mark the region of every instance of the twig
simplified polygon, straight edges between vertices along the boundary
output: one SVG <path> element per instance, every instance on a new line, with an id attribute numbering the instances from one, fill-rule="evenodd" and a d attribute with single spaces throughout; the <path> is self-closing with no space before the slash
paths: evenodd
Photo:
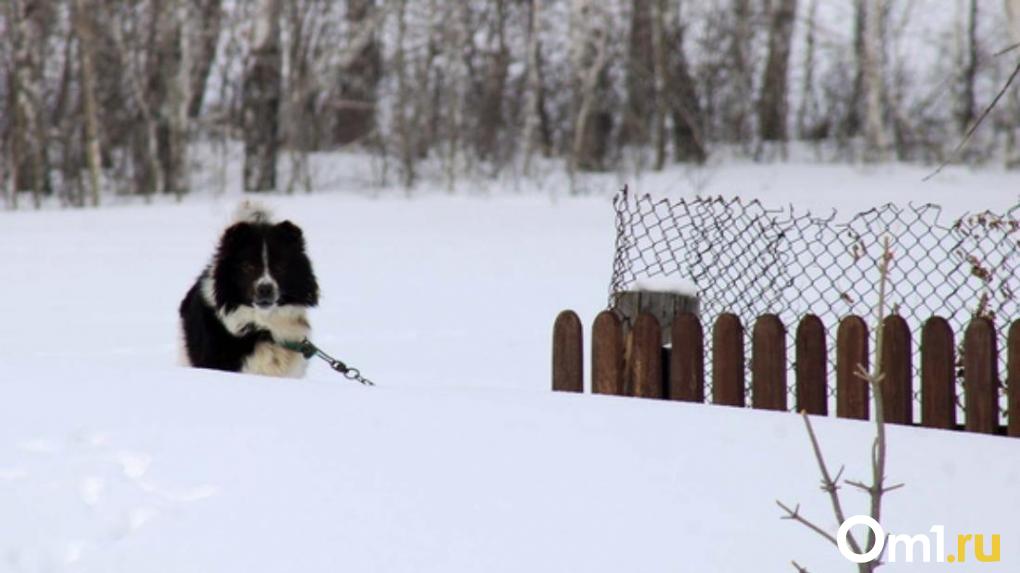
<path id="1" fill-rule="evenodd" d="M 993 57 L 999 57 L 1019 48 L 1020 48 L 1020 42 L 1017 42 L 993 54 Z"/>
<path id="2" fill-rule="evenodd" d="M 798 573 L 809 573 L 809 572 L 806 568 L 801 566 L 795 561 L 791 561 L 791 563 Z"/>
<path id="3" fill-rule="evenodd" d="M 956 160 L 960 152 L 967 145 L 978 128 L 984 121 L 1003 96 L 1008 90 L 1018 75 L 1020 75 L 1020 64 L 1019 62 L 1007 81 L 990 104 L 984 110 L 981 115 L 968 130 L 962 140 L 948 157 L 940 163 L 936 169 L 921 180 L 926 182 L 936 176 L 952 161 Z M 1007 49 L 1007 51 L 1016 47 L 1016 46 Z"/>
<path id="4" fill-rule="evenodd" d="M 800 507 L 798 503 L 795 509 L 791 509 L 780 501 L 776 499 L 776 504 L 788 514 L 781 518 L 799 522 L 826 539 L 834 545 L 837 544 L 835 537 L 814 523 L 800 515 L 799 511 Z"/>
<path id="5" fill-rule="evenodd" d="M 832 479 L 824 460 L 817 438 L 815 434 L 808 415 L 805 410 L 802 415 L 822 478 L 822 489 L 828 493 L 832 504 L 834 514 L 838 523 L 842 523 L 846 520 L 845 516 L 838 493 L 838 485 L 836 481 Z M 848 535 L 848 543 L 856 553 L 860 553 L 860 549 L 853 535 Z M 836 476 L 841 476 L 843 471 L 842 467 Z"/>

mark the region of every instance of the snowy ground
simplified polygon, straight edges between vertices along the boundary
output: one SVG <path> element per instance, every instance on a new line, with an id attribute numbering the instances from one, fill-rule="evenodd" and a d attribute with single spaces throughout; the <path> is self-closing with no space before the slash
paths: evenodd
<path id="1" fill-rule="evenodd" d="M 316 341 L 380 383 L 370 390 L 345 382 L 318 364 L 305 381 L 279 381 L 176 368 L 176 305 L 206 260 L 237 195 L 196 197 L 174 204 L 115 206 L 99 210 L 0 213 L 0 267 L 3 271 L 0 340 L 0 571 L 536 571 L 789 571 L 792 558 L 817 572 L 852 568 L 811 532 L 779 519 L 774 498 L 803 503 L 803 511 L 831 525 L 800 420 L 793 415 L 587 396 L 554 396 L 548 391 L 550 326 L 559 309 L 575 308 L 587 324 L 604 305 L 612 258 L 613 220 L 609 197 L 617 178 L 585 180 L 593 195 L 581 199 L 546 193 L 556 182 L 547 179 L 543 190 L 431 192 L 407 200 L 394 191 L 369 196 L 335 191 L 269 200 L 279 213 L 304 227 L 324 296 L 313 316 Z M 1002 563 L 954 566 L 956 571 L 1016 571 L 1020 560 L 1020 445 L 1010 440 L 906 429 L 891 430 L 890 477 L 908 486 L 890 496 L 886 524 L 896 532 L 921 533 L 940 523 L 951 533 L 1001 534 Z M 919 184 L 924 169 L 734 165 L 642 177 L 634 186 L 641 191 L 724 193 L 823 210 L 838 206 L 850 210 L 888 201 L 942 201 L 950 212 L 1012 206 L 1020 189 L 1016 173 L 951 170 L 931 184 Z M 816 424 L 832 465 L 847 464 L 847 476 L 866 477 L 869 425 L 820 419 Z M 853 513 L 864 511 L 864 497 L 848 491 Z"/>

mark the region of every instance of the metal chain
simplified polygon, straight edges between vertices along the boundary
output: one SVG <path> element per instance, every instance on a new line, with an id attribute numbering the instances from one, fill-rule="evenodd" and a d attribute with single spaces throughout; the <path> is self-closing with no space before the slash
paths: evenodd
<path id="1" fill-rule="evenodd" d="M 362 376 L 359 370 L 348 366 L 342 361 L 331 356 L 315 345 L 307 339 L 303 339 L 295 348 L 285 344 L 285 347 L 298 351 L 307 358 L 314 356 L 318 357 L 325 361 L 333 370 L 343 375 L 346 379 L 358 382 L 367 386 L 375 386 L 374 382 Z"/>

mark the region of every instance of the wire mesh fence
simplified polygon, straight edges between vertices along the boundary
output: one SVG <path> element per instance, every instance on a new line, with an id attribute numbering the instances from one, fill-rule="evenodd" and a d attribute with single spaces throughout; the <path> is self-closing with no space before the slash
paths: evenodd
<path id="1" fill-rule="evenodd" d="M 887 299 L 892 311 L 904 317 L 911 327 L 914 351 L 914 397 L 919 401 L 919 343 L 922 324 L 929 316 L 942 316 L 950 322 L 959 339 L 973 316 L 993 318 L 1003 341 L 1011 320 L 1020 318 L 1016 294 L 1020 289 L 1017 267 L 1020 262 L 1020 204 L 1004 213 L 980 212 L 945 221 L 940 207 L 932 204 L 899 206 L 890 203 L 841 220 L 835 210 L 824 217 L 790 208 L 771 209 L 756 201 L 716 198 L 670 199 L 633 194 L 625 188 L 614 199 L 617 237 L 609 304 L 614 308 L 617 296 L 643 279 L 674 278 L 692 283 L 697 289 L 709 341 L 713 319 L 721 313 L 733 312 L 748 329 L 756 317 L 770 312 L 779 316 L 789 331 L 807 314 L 818 315 L 826 326 L 830 350 L 835 346 L 835 326 L 844 315 L 860 315 L 874 328 L 883 237 L 890 237 L 893 255 Z M 957 394 L 962 409 L 962 352 L 959 348 Z M 1005 352 L 1000 351 L 1000 388 L 1005 392 Z M 793 336 L 788 336 L 789 369 L 794 370 Z M 1000 397 L 1000 410 L 1004 412 L 1004 399 Z"/>

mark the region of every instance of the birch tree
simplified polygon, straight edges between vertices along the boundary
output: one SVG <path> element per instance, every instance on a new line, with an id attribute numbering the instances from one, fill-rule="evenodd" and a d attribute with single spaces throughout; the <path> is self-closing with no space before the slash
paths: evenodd
<path id="1" fill-rule="evenodd" d="M 596 0 L 573 0 L 571 16 L 571 59 L 574 72 L 574 115 L 572 141 L 569 164 L 571 172 L 582 170 L 597 170 L 604 169 L 609 137 L 612 127 L 612 114 L 605 104 L 608 85 L 607 67 L 609 60 L 609 17 L 606 5 Z"/>
<path id="2" fill-rule="evenodd" d="M 192 21 L 195 25 L 189 25 L 185 31 L 187 35 L 186 41 L 190 43 L 192 55 L 190 70 L 188 117 L 194 119 L 200 115 L 207 84 L 216 58 L 218 44 L 220 39 L 223 17 L 222 0 L 188 0 L 194 3 L 192 13 Z"/>
<path id="3" fill-rule="evenodd" d="M 7 7 L 11 24 L 13 71 L 11 81 L 13 112 L 10 147 L 14 202 L 18 191 L 27 188 L 31 190 L 34 207 L 41 207 L 42 195 L 48 191 L 48 163 L 46 159 L 46 127 L 43 123 L 42 86 L 42 64 L 39 60 L 40 44 L 44 41 L 40 22 L 49 8 L 44 0 L 8 0 Z"/>
<path id="4" fill-rule="evenodd" d="M 244 149 L 243 184 L 245 192 L 274 191 L 277 183 L 276 166 L 279 147 L 279 113 L 282 94 L 282 61 L 280 43 L 281 0 L 258 0 L 252 37 L 250 62 L 243 81 L 243 117 Z"/>
<path id="5" fill-rule="evenodd" d="M 868 161 L 881 161 L 888 158 L 890 142 L 885 123 L 884 112 L 885 91 L 884 78 L 884 56 L 882 32 L 885 0 L 858 0 L 858 9 L 864 11 L 863 18 L 864 27 L 862 40 L 861 67 L 863 85 L 864 121 L 864 131 L 865 143 L 864 158 Z"/>

